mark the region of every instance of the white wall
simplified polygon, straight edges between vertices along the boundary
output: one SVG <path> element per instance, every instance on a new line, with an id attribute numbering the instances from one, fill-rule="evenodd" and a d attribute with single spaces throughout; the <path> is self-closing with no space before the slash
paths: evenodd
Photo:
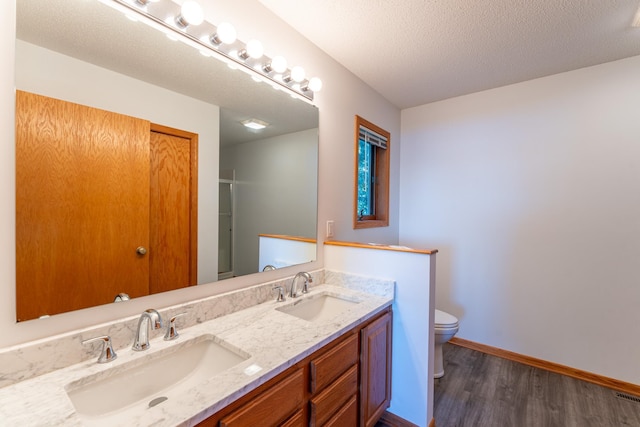
<path id="1" fill-rule="evenodd" d="M 15 49 L 15 3 L 10 1 L 0 3 L 0 63 L 0 202 L 0 240 L 1 244 L 0 259 L 0 329 L 7 328 L 10 337 L 9 341 L 17 341 L 16 335 L 20 333 L 16 328 L 15 321 L 16 317 L 15 302 L 15 163 L 15 96 L 13 60 Z M 4 343 L 0 341 L 0 348 Z"/>
<path id="2" fill-rule="evenodd" d="M 389 411 L 421 427 L 426 427 L 433 417 L 433 373 L 434 369 L 432 351 L 434 344 L 433 324 L 434 316 L 434 288 L 436 255 L 394 251 L 377 249 L 324 245 L 325 267 L 330 270 L 395 281 L 395 297 L 393 305 L 392 376 L 392 399 Z"/>
<path id="3" fill-rule="evenodd" d="M 271 265 L 277 268 L 305 263 L 316 258 L 317 250 L 317 245 L 315 241 L 311 241 L 313 242 L 277 237 L 260 236 L 259 243 L 259 263 L 258 268 L 260 272 L 266 266 Z"/>
<path id="4" fill-rule="evenodd" d="M 640 342 L 635 333 L 640 320 L 640 80 L 640 56 L 409 109 L 402 112 L 401 211 L 400 244 L 439 248 L 436 287 L 436 306 L 460 317 L 460 337 L 633 383 L 640 383 Z"/>
<path id="5" fill-rule="evenodd" d="M 318 237 L 324 240 L 326 220 L 335 220 L 335 239 L 350 241 L 373 242 L 395 244 L 398 239 L 399 214 L 400 110 L 340 65 L 333 59 L 286 24 L 256 0 L 201 0 L 206 15 L 214 25 L 227 20 L 236 26 L 239 40 L 246 41 L 254 37 L 262 41 L 267 56 L 283 55 L 290 64 L 301 64 L 308 74 L 320 77 L 323 82 L 322 91 L 317 94 L 314 103 L 318 106 L 320 123 Z M 353 230 L 354 156 L 354 131 L 355 115 L 359 115 L 391 133 L 390 226 L 376 229 Z M 322 250 L 318 260 L 322 262 Z"/>
<path id="6" fill-rule="evenodd" d="M 258 271 L 259 263 L 259 234 L 280 234 L 316 238 L 317 192 L 308 190 L 317 188 L 318 129 L 302 131 L 225 147 L 221 149 L 220 155 L 221 169 L 231 169 L 235 170 L 234 203 L 234 274 L 243 275 Z"/>
<path id="7" fill-rule="evenodd" d="M 327 219 L 336 220 L 336 237 L 345 240 L 396 242 L 398 233 L 397 194 L 392 197 L 391 224 L 388 228 L 355 232 L 351 229 L 353 186 L 353 148 L 354 116 L 358 114 L 390 131 L 395 140 L 399 140 L 400 122 L 400 111 L 261 5 L 257 0 L 201 0 L 206 18 L 215 25 L 227 20 L 235 24 L 240 40 L 258 38 L 264 43 L 267 56 L 282 54 L 293 64 L 302 64 L 308 72 L 323 78 L 324 88 L 315 99 L 320 111 L 319 182 L 319 206 L 318 210 L 320 238 L 324 239 L 324 225 Z M 228 290 L 295 274 L 298 268 L 294 267 L 226 280 L 213 287 L 208 285 L 184 289 L 133 300 L 126 304 L 108 305 L 28 322 L 15 323 L 15 249 L 14 81 L 15 0 L 0 1 L 0 134 L 0 240 L 3 246 L 0 261 L 0 331 L 0 348 L 139 313 L 149 307 L 161 308 L 180 302 L 188 301 Z M 391 187 L 397 189 L 399 181 L 399 143 L 392 148 L 392 166 Z M 323 256 L 320 250 L 317 262 L 308 264 L 308 270 L 323 267 Z"/>
<path id="8" fill-rule="evenodd" d="M 20 40 L 16 44 L 16 88 L 21 90 L 139 118 L 158 124 L 198 134 L 198 180 L 199 184 L 198 199 L 198 274 L 197 283 L 209 283 L 217 280 L 218 202 L 219 130 L 219 107 L 111 71 Z"/>

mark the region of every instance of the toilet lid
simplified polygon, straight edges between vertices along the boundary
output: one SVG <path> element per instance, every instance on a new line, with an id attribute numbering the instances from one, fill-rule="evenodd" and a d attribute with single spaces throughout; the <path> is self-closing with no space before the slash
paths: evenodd
<path id="1" fill-rule="evenodd" d="M 454 316 L 448 313 L 436 309 L 435 312 L 435 322 L 434 322 L 436 326 L 453 326 L 458 324 L 458 319 Z"/>

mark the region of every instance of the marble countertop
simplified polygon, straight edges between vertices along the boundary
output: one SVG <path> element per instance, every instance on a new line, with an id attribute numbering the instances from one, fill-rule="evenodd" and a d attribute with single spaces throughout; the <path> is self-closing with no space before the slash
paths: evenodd
<path id="1" fill-rule="evenodd" d="M 135 352 L 129 348 L 118 351 L 118 359 L 106 364 L 99 364 L 94 360 L 76 364 L 0 389 L 0 425 L 14 426 L 119 426 L 190 426 L 196 424 L 288 368 L 358 324 L 374 316 L 392 303 L 392 297 L 376 295 L 336 285 L 318 285 L 311 288 L 309 293 L 298 298 L 312 298 L 322 294 L 327 294 L 357 301 L 355 305 L 329 321 L 308 322 L 275 309 L 295 302 L 290 297 L 284 302 L 270 301 L 180 330 L 178 340 L 166 342 L 162 338 L 164 331 L 156 331 L 151 336 L 151 348 L 144 352 Z M 146 400 L 131 406 L 124 411 L 99 417 L 89 417 L 77 413 L 65 389 L 72 383 L 76 384 L 89 376 L 109 375 L 110 370 L 127 370 L 130 364 L 141 363 L 142 359 L 203 335 L 212 335 L 227 347 L 249 355 L 248 359 L 199 383 L 188 391 L 149 408 Z"/>

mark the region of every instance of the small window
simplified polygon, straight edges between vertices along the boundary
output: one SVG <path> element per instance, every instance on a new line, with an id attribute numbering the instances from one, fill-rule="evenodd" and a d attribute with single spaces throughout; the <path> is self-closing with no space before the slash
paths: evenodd
<path id="1" fill-rule="evenodd" d="M 355 136 L 355 157 L 356 161 L 355 184 L 354 229 L 388 226 L 389 174 L 389 157 L 390 133 L 356 115 Z"/>

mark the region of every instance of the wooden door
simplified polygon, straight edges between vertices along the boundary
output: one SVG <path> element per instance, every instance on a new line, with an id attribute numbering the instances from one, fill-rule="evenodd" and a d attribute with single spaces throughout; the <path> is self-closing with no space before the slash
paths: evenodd
<path id="1" fill-rule="evenodd" d="M 149 180 L 150 160 L 148 147 L 150 123 L 144 120 L 33 94 L 16 91 L 16 287 L 18 320 L 26 320 L 112 302 L 118 292 L 127 292 L 132 298 L 148 294 L 149 273 L 148 258 L 136 254 L 136 247 L 149 245 Z"/>
<path id="2" fill-rule="evenodd" d="M 151 147 L 151 168 L 150 251 L 150 278 L 149 287 L 150 293 L 157 293 L 197 284 L 197 135 L 190 133 L 153 124 L 150 141 Z"/>

